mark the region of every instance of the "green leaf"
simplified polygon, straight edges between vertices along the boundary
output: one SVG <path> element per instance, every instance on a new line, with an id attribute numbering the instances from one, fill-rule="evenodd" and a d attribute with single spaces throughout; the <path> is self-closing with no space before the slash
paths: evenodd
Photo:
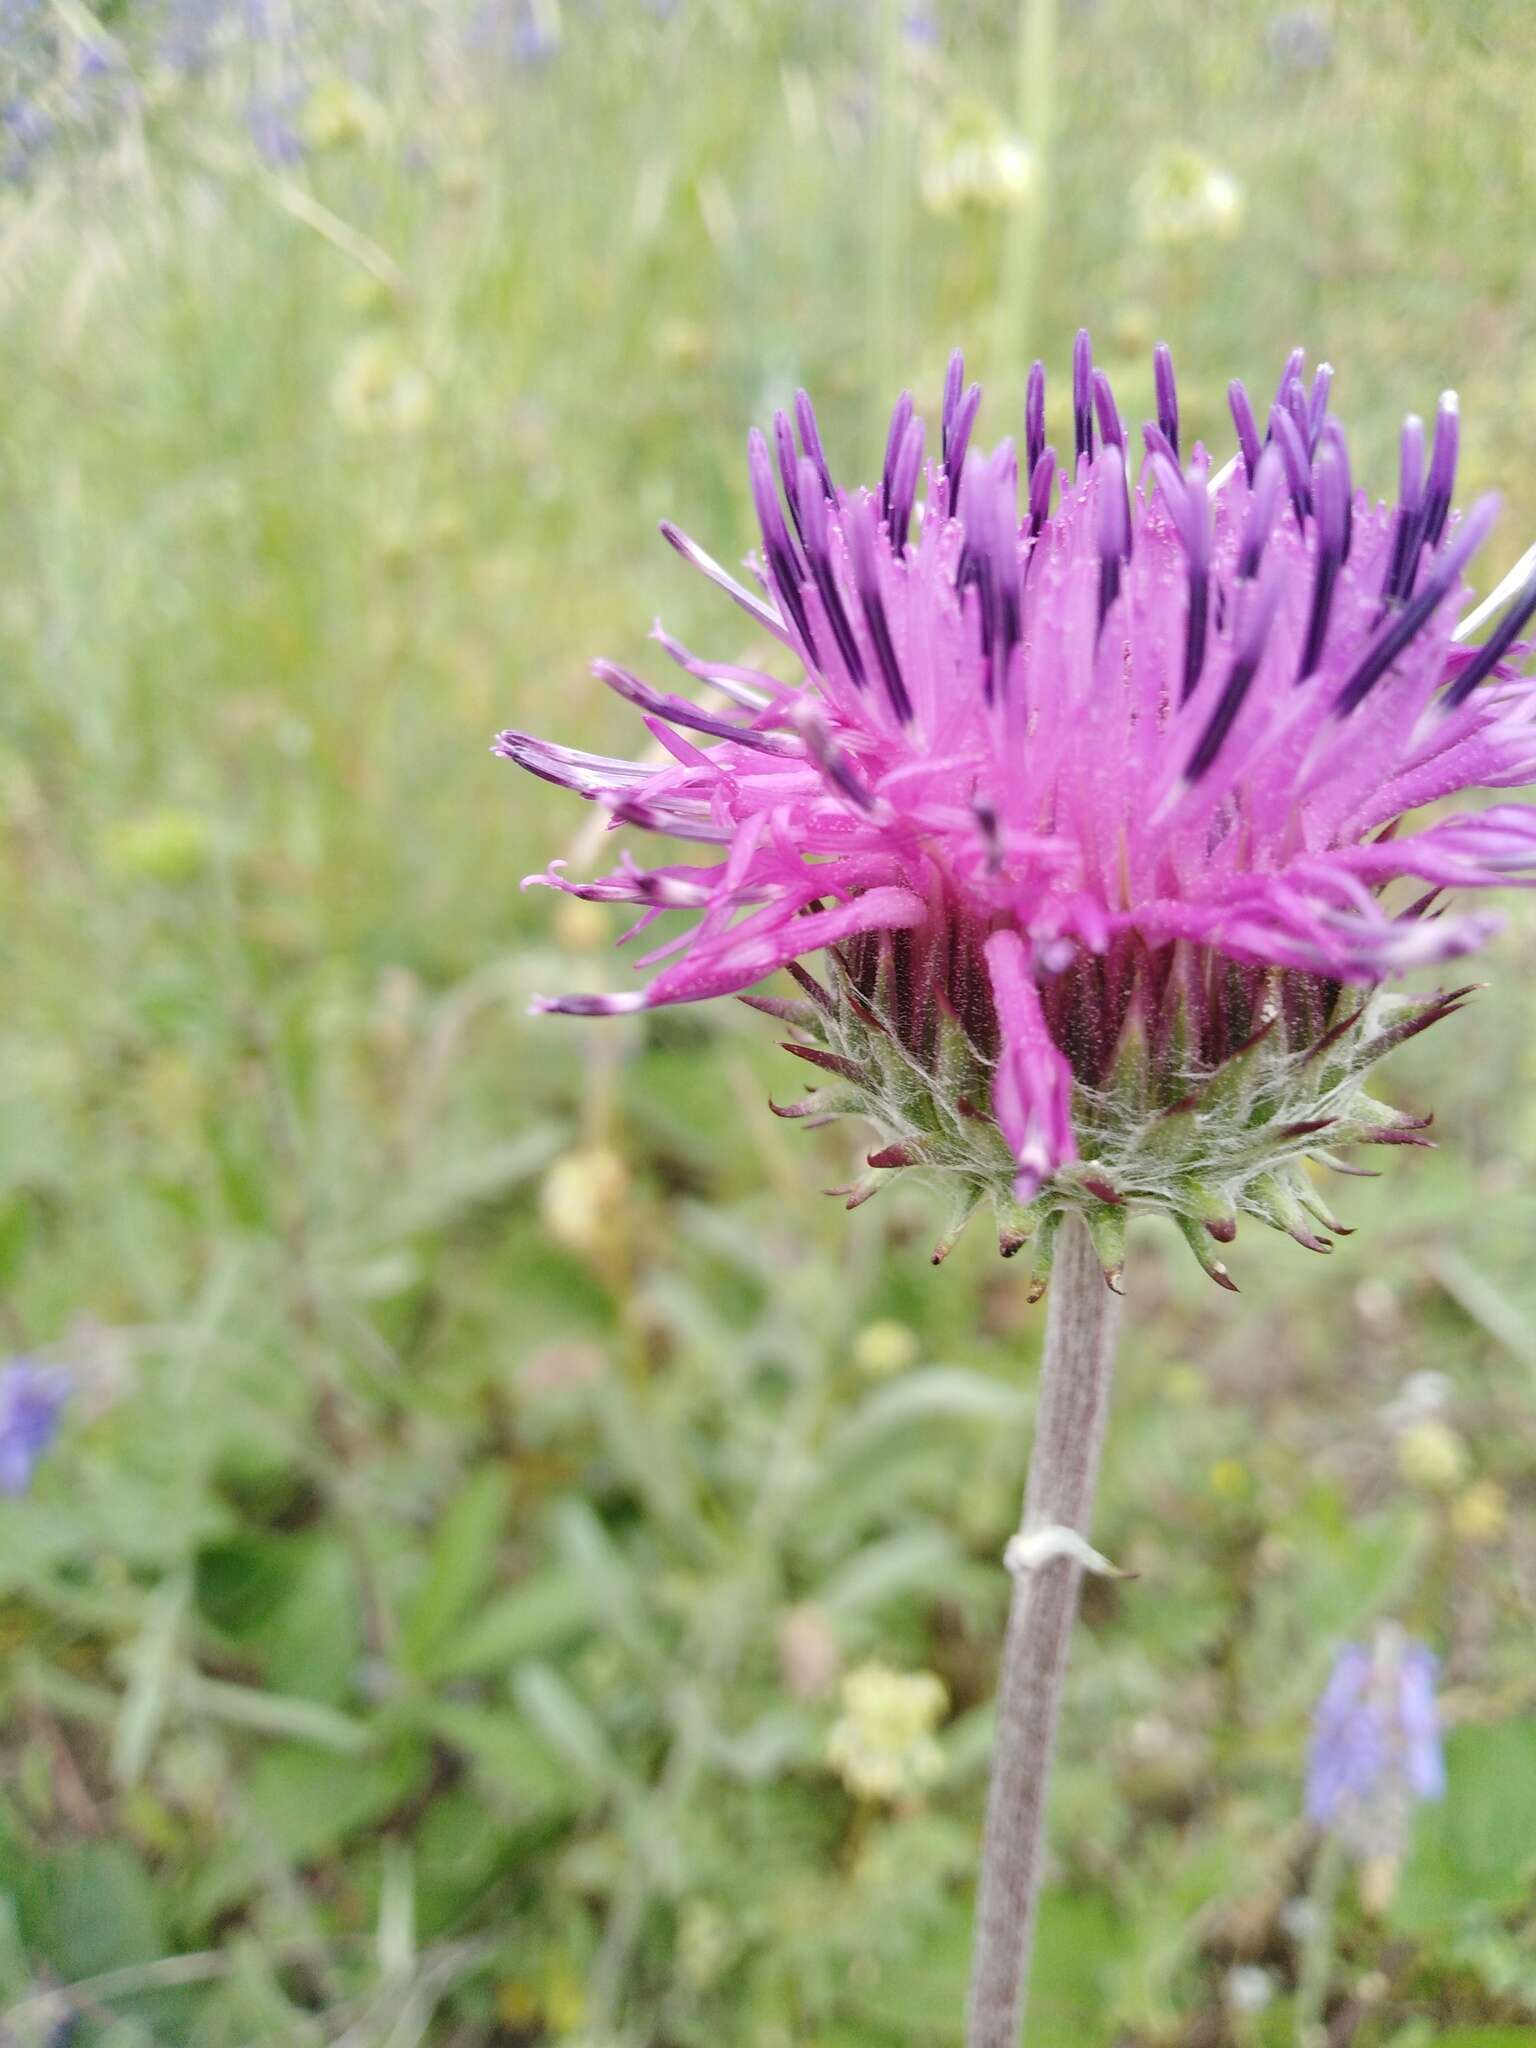
<path id="1" fill-rule="evenodd" d="M 1469 1908 L 1507 1908 L 1521 1903 L 1536 1860 L 1536 1720 L 1524 1718 L 1484 1727 L 1454 1729 L 1446 1740 L 1447 1791 L 1443 1800 L 1420 1808 L 1413 1846 L 1391 1911 L 1396 1926 L 1417 1931 L 1456 1920 Z"/>
<path id="2" fill-rule="evenodd" d="M 519 1668 L 513 1680 L 514 1696 L 531 1726 L 558 1755 L 595 1789 L 614 1790 L 627 1789 L 629 1781 L 595 1716 L 559 1673 L 546 1664 L 528 1663 Z"/>
<path id="3" fill-rule="evenodd" d="M 254 1639 L 265 1651 L 266 1677 L 275 1692 L 337 1708 L 352 1695 L 361 1653 L 360 1597 L 354 1560 L 341 1540 L 319 1538 L 305 1543 L 295 1559 L 288 1591 Z"/>
<path id="4" fill-rule="evenodd" d="M 532 1655 L 547 1654 L 593 1629 L 599 1608 L 589 1578 L 575 1566 L 552 1565 L 491 1602 L 450 1641 L 430 1657 L 429 1673 L 438 1677 L 456 1677 L 503 1670 Z"/>
<path id="5" fill-rule="evenodd" d="M 158 1588 L 147 1601 L 144 1623 L 128 1654 L 129 1681 L 114 1732 L 111 1760 L 113 1774 L 119 1785 L 130 1786 L 139 1782 L 151 1754 L 173 1694 L 180 1637 L 190 1599 L 190 1586 L 184 1573 Z"/>
<path id="6" fill-rule="evenodd" d="M 511 1486 L 509 1474 L 500 1465 L 489 1465 L 476 1472 L 463 1486 L 443 1518 L 433 1542 L 427 1572 L 405 1616 L 403 1646 L 408 1663 L 419 1672 L 433 1668 L 434 1653 L 483 1598 L 494 1581 L 497 1559 L 510 1508 Z"/>
<path id="7" fill-rule="evenodd" d="M 194 1673 L 184 1673 L 176 1689 L 181 1704 L 191 1712 L 270 1735 L 312 1743 L 350 1756 L 367 1749 L 373 1737 L 368 1725 L 314 1701 L 291 1698 L 256 1688 L 211 1680 Z"/>
<path id="8" fill-rule="evenodd" d="M 205 1545 L 197 1554 L 194 1577 L 195 1598 L 199 1610 L 208 1622 L 228 1636 L 243 1638 L 269 1619 L 291 1591 L 295 1547 L 290 1539 L 279 1536 L 244 1535 L 229 1540 Z"/>
<path id="9" fill-rule="evenodd" d="M 67 1981 L 150 1960 L 164 1953 L 165 1943 L 160 1911 L 150 1877 L 127 1846 L 112 1841 L 68 1844 L 51 1857 L 45 1865 L 41 1921 L 33 1938 L 59 1976 Z"/>
<path id="10" fill-rule="evenodd" d="M 844 1621 L 872 1612 L 900 1597 L 934 1592 L 953 1580 L 962 1560 L 955 1538 L 937 1527 L 921 1527 L 900 1532 L 872 1543 L 857 1552 L 825 1581 L 813 1599 L 833 1621 Z"/>
<path id="11" fill-rule="evenodd" d="M 563 1817 L 580 1813 L 591 1802 L 578 1775 L 571 1770 L 558 1751 L 522 1719 L 508 1712 L 468 1705 L 444 1704 L 433 1707 L 428 1722 L 433 1733 L 465 1756 L 479 1777 L 490 1787 L 510 1800 L 519 1817 L 540 1816 Z"/>
<path id="12" fill-rule="evenodd" d="M 874 1438 L 940 1422 L 1021 1430 L 1032 1412 L 1032 1400 L 1012 1384 L 975 1370 L 958 1366 L 934 1366 L 911 1372 L 872 1393 L 824 1445 L 824 1459 L 833 1466 L 841 1458 L 863 1450 Z"/>
<path id="13" fill-rule="evenodd" d="M 247 1777 L 246 1804 L 252 1822 L 282 1855 L 296 1862 L 307 1862 L 330 1852 L 361 1828 L 371 1826 L 416 1795 L 428 1775 L 429 1761 L 424 1745 L 411 1741 L 377 1757 L 353 1760 L 339 1768 L 335 1756 L 298 1743 L 269 1747 L 256 1758 Z"/>
<path id="14" fill-rule="evenodd" d="M 1531 2026 L 1466 2026 L 1436 2032 L 1433 2036 L 1433 2048 L 1531 2048 L 1533 2034 Z"/>

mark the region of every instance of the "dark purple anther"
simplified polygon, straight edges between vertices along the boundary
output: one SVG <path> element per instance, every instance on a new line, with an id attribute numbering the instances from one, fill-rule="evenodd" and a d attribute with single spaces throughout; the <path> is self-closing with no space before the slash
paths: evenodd
<path id="1" fill-rule="evenodd" d="M 910 530 L 918 480 L 921 472 L 925 433 L 923 420 L 915 415 L 907 425 L 892 477 L 889 517 L 889 531 L 892 548 L 898 556 L 904 555 Z"/>
<path id="2" fill-rule="evenodd" d="M 831 552 L 826 503 L 819 493 L 816 469 L 813 458 L 801 458 L 798 486 L 805 529 L 805 547 L 811 573 L 849 678 L 859 688 L 866 684 L 863 663 L 837 584 Z"/>
<path id="3" fill-rule="evenodd" d="M 993 675 L 996 683 L 1006 686 L 1012 654 L 1021 639 L 1021 624 L 1017 510 L 1017 454 L 1012 438 L 1005 438 L 995 450 L 987 480 L 992 509 L 990 538 L 995 557 L 990 581 L 994 608 Z"/>
<path id="4" fill-rule="evenodd" d="M 1306 637 L 1297 676 L 1298 684 L 1306 681 L 1316 671 L 1323 653 L 1337 575 L 1342 562 L 1348 507 L 1348 482 L 1332 441 L 1325 441 L 1319 451 L 1315 473 L 1316 547 L 1315 575 Z"/>
<path id="5" fill-rule="evenodd" d="M 1075 459 L 1079 465 L 1085 458 L 1091 460 L 1094 453 L 1094 436 L 1092 406 L 1092 357 L 1090 336 L 1086 329 L 1080 329 L 1076 337 L 1073 359 L 1073 398 Z"/>
<path id="6" fill-rule="evenodd" d="M 1351 470 L 1347 439 L 1343 428 L 1337 419 L 1330 415 L 1325 417 L 1322 435 L 1323 444 L 1332 447 L 1337 459 L 1342 480 L 1345 511 L 1341 561 L 1348 563 L 1352 546 L 1354 509 Z"/>
<path id="7" fill-rule="evenodd" d="M 1151 449 L 1151 462 L 1187 559 L 1190 586 L 1183 675 L 1180 702 L 1187 702 L 1200 681 L 1207 644 L 1210 585 L 1211 520 L 1209 496 L 1202 479 L 1186 480 L 1172 456 L 1161 430 L 1149 426 L 1144 430 L 1150 442 L 1153 436 L 1163 445 Z"/>
<path id="8" fill-rule="evenodd" d="M 1477 653 L 1476 657 L 1455 681 L 1442 700 L 1442 707 L 1448 711 L 1462 704 L 1504 658 L 1536 611 L 1536 572 L 1522 588 L 1513 606 Z"/>
<path id="9" fill-rule="evenodd" d="M 892 711 L 901 724 L 910 723 L 913 708 L 897 658 L 880 587 L 872 505 L 850 506 L 845 531 L 849 544 L 856 588 Z"/>
<path id="10" fill-rule="evenodd" d="M 688 700 L 655 688 L 632 672 L 612 662 L 598 660 L 592 664 L 592 673 L 608 687 L 643 712 L 675 724 L 777 756 L 797 752 L 793 742 L 743 726 L 739 720 L 713 714 Z"/>
<path id="11" fill-rule="evenodd" d="M 1166 439 L 1175 461 L 1179 458 L 1179 413 L 1176 382 L 1170 349 L 1166 343 L 1159 343 L 1154 352 L 1154 376 L 1155 398 L 1158 425 Z"/>
<path id="12" fill-rule="evenodd" d="M 1391 554 L 1382 594 L 1384 602 L 1391 603 L 1410 595 L 1416 572 L 1422 525 L 1425 439 L 1423 421 L 1415 414 L 1406 417 L 1401 433 L 1399 505 L 1394 520 Z"/>
<path id="13" fill-rule="evenodd" d="M 903 391 L 893 411 L 887 439 L 880 492 L 880 507 L 882 519 L 889 521 L 891 509 L 894 472 L 904 440 L 907 426 L 913 415 L 913 400 L 910 391 Z"/>
<path id="14" fill-rule="evenodd" d="M 1012 441 L 1004 440 L 991 458 L 973 470 L 963 509 L 968 541 L 961 576 L 977 585 L 983 656 L 987 659 L 983 695 L 990 704 L 1007 681 L 1012 654 L 1018 643 L 1021 629 L 1017 530 L 1015 520 L 1015 456 Z"/>
<path id="15" fill-rule="evenodd" d="M 1046 377 L 1043 363 L 1037 359 L 1032 365 L 1027 378 L 1025 409 L 1025 440 L 1027 472 L 1032 478 L 1045 446 L 1045 409 Z"/>
<path id="16" fill-rule="evenodd" d="M 1270 440 L 1280 451 L 1290 496 L 1299 529 L 1303 529 L 1311 510 L 1310 467 L 1302 433 L 1290 409 L 1279 404 L 1270 410 Z M 1299 384 L 1291 388 L 1299 394 Z"/>
<path id="17" fill-rule="evenodd" d="M 1110 381 L 1103 371 L 1095 369 L 1092 378 L 1093 397 L 1101 436 L 1105 446 L 1113 446 L 1120 451 L 1123 460 L 1126 446 L 1124 429 Z"/>
<path id="18" fill-rule="evenodd" d="M 962 351 L 957 347 L 952 353 L 947 366 L 941 411 L 941 460 L 947 466 L 952 425 L 964 386 L 964 361 Z"/>
<path id="19" fill-rule="evenodd" d="M 1333 707 L 1333 716 L 1346 717 L 1359 705 L 1424 626 L 1460 576 L 1462 570 L 1486 538 L 1496 518 L 1499 502 L 1496 494 L 1487 494 L 1474 504 L 1434 564 L 1433 571 L 1421 591 L 1406 604 L 1377 639 L 1341 689 Z"/>
<path id="20" fill-rule="evenodd" d="M 979 383 L 972 383 L 959 401 L 951 423 L 945 454 L 945 468 L 948 481 L 950 510 L 954 511 L 959 501 L 960 484 L 972 431 L 979 408 L 982 394 Z"/>
<path id="21" fill-rule="evenodd" d="M 1271 443 L 1261 451 L 1257 461 L 1252 492 L 1238 555 L 1238 576 L 1250 581 L 1256 576 L 1260 562 L 1276 521 L 1285 473 L 1285 465 L 1281 451 Z"/>
<path id="22" fill-rule="evenodd" d="M 1325 362 L 1320 364 L 1315 374 L 1308 410 L 1307 443 L 1309 454 L 1316 455 L 1324 422 L 1327 415 L 1327 405 L 1335 372 L 1332 365 Z"/>
<path id="23" fill-rule="evenodd" d="M 1130 558 L 1131 534 L 1122 448 L 1118 442 L 1110 440 L 1106 431 L 1106 443 L 1097 466 L 1096 540 L 1100 561 L 1098 616 L 1098 629 L 1101 634 L 1108 613 L 1120 591 L 1123 563 Z"/>
<path id="24" fill-rule="evenodd" d="M 756 427 L 749 433 L 748 446 L 750 484 L 763 539 L 765 558 L 776 595 L 793 624 L 813 662 L 817 659 L 816 645 L 800 591 L 801 576 L 797 555 L 779 506 L 766 441 Z M 820 509 L 822 499 L 812 470 L 810 494 Z M 802 465 L 800 491 L 802 518 L 806 518 L 804 469 Z"/>
<path id="25" fill-rule="evenodd" d="M 1249 483 L 1253 483 L 1259 463 L 1260 443 L 1251 403 L 1241 380 L 1235 379 L 1229 384 L 1229 404 Z"/>
<path id="26" fill-rule="evenodd" d="M 795 393 L 795 411 L 803 454 L 813 462 L 824 498 L 830 502 L 835 502 L 836 494 L 826 462 L 813 405 L 807 393 L 802 389 Z"/>
<path id="27" fill-rule="evenodd" d="M 1285 564 L 1278 554 L 1271 557 L 1251 596 L 1238 630 L 1232 667 L 1217 703 L 1185 769 L 1185 780 L 1193 784 L 1212 767 L 1239 713 L 1260 666 L 1285 580 Z"/>
<path id="28" fill-rule="evenodd" d="M 1031 467 L 1029 486 L 1028 529 L 1031 536 L 1038 536 L 1049 517 L 1051 500 L 1057 466 L 1057 455 L 1054 447 L 1046 446 Z"/>
<path id="29" fill-rule="evenodd" d="M 1454 390 L 1442 394 L 1437 411 L 1423 512 L 1423 541 L 1432 549 L 1438 546 L 1449 514 L 1455 481 L 1459 449 L 1459 401 Z"/>
<path id="30" fill-rule="evenodd" d="M 778 472 L 797 538 L 803 543 L 796 479 L 797 455 L 792 426 L 784 410 L 775 411 L 773 423 Z"/>

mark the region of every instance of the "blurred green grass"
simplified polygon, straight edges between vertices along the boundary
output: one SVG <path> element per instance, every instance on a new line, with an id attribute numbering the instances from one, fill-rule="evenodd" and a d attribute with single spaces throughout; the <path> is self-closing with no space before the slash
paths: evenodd
<path id="1" fill-rule="evenodd" d="M 1226 377 L 1269 378 L 1293 338 L 1334 360 L 1363 475 L 1386 484 L 1399 415 L 1460 386 L 1465 486 L 1507 492 L 1494 573 L 1536 527 L 1536 244 L 1527 233 L 1536 22 L 1515 0 L 1311 9 L 1061 7 L 1049 182 L 936 210 L 954 139 L 1013 127 L 1013 11 L 1001 6 L 382 7 L 322 0 L 294 17 L 204 6 L 103 12 L 109 111 L 71 114 L 85 14 L 47 16 L 51 71 L 16 77 L 57 127 L 0 195 L 0 844 L 10 899 L 0 963 L 0 1303 L 7 1347 L 66 1361 L 79 1383 L 64 1437 L 28 1499 L 0 1505 L 5 1784 L 0 1803 L 0 2019 L 18 2041 L 140 2044 L 601 2042 L 891 2048 L 956 2039 L 1007 1533 L 1017 1506 L 1039 1316 L 979 1236 L 933 1275 L 927 1198 L 898 1189 L 850 1219 L 816 1192 L 844 1177 L 844 1138 L 787 1134 L 760 1106 L 787 1083 L 761 1020 L 720 1009 L 597 1028 L 525 1019 L 529 992 L 612 977 L 606 923 L 516 885 L 581 830 L 571 803 L 487 756 L 499 724 L 623 751 L 631 721 L 585 674 L 593 652 L 640 661 L 654 613 L 693 645 L 734 653 L 737 624 L 655 538 L 672 514 L 728 561 L 749 544 L 741 439 L 798 382 L 815 391 L 837 469 L 871 468 L 878 403 L 908 381 L 932 399 L 956 339 L 990 387 L 984 429 L 1011 429 L 1032 353 L 1060 366 L 1085 320 L 1131 409 L 1149 401 L 1151 342 L 1172 342 L 1192 427 L 1223 443 Z M 1238 1303 L 1212 1294 L 1155 1231 L 1140 1239 L 1100 1539 L 1139 1579 L 1091 1592 L 1075 1670 L 1032 2038 L 1042 2048 L 1287 2043 L 1309 1843 L 1296 1819 L 1306 1715 L 1337 1641 L 1394 1613 L 1446 1654 L 1453 1782 L 1384 1911 L 1346 1908 L 1332 2041 L 1493 2048 L 1530 2038 L 1536 1314 L 1530 1019 L 1536 928 L 1519 915 L 1476 1008 L 1398 1059 L 1393 1095 L 1439 1109 L 1446 1146 L 1346 1190 L 1359 1232 L 1326 1263 L 1244 1237 Z M 825 1763 L 839 1672 L 871 1659 L 945 1680 L 942 1780 L 894 1809 L 855 1801 Z M 251 96 L 281 92 L 293 161 L 262 157 Z M 1240 195 L 1181 238 L 1169 214 L 1217 174 Z M 165 54 L 190 18 L 209 31 L 191 67 Z M 121 1971 L 68 2006 L 49 1988 Z"/>

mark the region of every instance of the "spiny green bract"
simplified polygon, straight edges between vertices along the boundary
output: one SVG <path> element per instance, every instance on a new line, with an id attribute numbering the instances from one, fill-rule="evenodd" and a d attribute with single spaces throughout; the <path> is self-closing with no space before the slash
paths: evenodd
<path id="1" fill-rule="evenodd" d="M 1090 1228 L 1109 1285 L 1119 1288 L 1127 1218 L 1142 1212 L 1168 1216 L 1213 1281 L 1237 1291 L 1217 1248 L 1234 1240 L 1240 1216 L 1247 1213 L 1317 1253 L 1333 1249 L 1328 1233 L 1347 1234 L 1313 1184 L 1314 1165 L 1353 1175 L 1370 1171 L 1339 1159 L 1338 1148 L 1358 1144 L 1428 1145 L 1428 1118 L 1400 1112 L 1367 1092 L 1366 1075 L 1392 1049 L 1459 1008 L 1472 987 L 1421 995 L 1336 988 L 1323 1029 L 1284 1000 L 1284 978 L 1277 970 L 1260 977 L 1247 1018 L 1248 1034 L 1228 1055 L 1210 1063 L 1191 1055 L 1192 1032 L 1182 1003 L 1156 1039 L 1133 1006 L 1102 1084 L 1074 1083 L 1072 1109 L 1080 1156 L 1056 1171 L 1026 1206 L 1013 1194 L 1017 1163 L 991 1112 L 994 1061 L 974 1044 L 951 1009 L 941 1008 L 930 1055 L 916 1052 L 891 1023 L 887 1005 L 858 991 L 842 963 L 834 958 L 826 989 L 806 976 L 807 1000 L 746 999 L 796 1029 L 785 1049 L 829 1075 L 829 1082 L 775 1114 L 817 1124 L 848 1115 L 867 1117 L 881 1137 L 857 1182 L 834 1191 L 853 1209 L 872 1197 L 901 1169 L 915 1170 L 939 1184 L 948 1199 L 947 1221 L 931 1256 L 941 1263 L 980 1205 L 991 1203 L 1003 1257 L 1031 1250 L 1033 1300 L 1045 1291 L 1060 1219 L 1075 1210 Z"/>

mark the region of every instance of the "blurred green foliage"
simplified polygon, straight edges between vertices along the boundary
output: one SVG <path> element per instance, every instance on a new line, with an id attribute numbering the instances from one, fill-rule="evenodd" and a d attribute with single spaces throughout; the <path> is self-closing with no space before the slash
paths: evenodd
<path id="1" fill-rule="evenodd" d="M 1012 427 L 1028 358 L 1089 321 L 1129 408 L 1150 399 L 1150 343 L 1171 340 L 1192 426 L 1222 440 L 1225 378 L 1270 376 L 1295 335 L 1335 360 L 1363 474 L 1386 483 L 1397 416 L 1460 383 L 1468 485 L 1507 489 L 1500 567 L 1536 525 L 1536 242 L 1528 235 L 1536 23 L 1521 0 L 1376 0 L 1346 10 L 1063 3 L 1049 90 L 1014 86 L 1013 11 L 1000 5 L 520 4 L 229 8 L 5 10 L 7 184 L 0 196 L 0 844 L 10 903 L 0 955 L 0 1302 L 6 1346 L 67 1362 L 78 1382 L 65 1433 L 29 1498 L 0 1505 L 0 2032 L 26 2047 L 631 2043 L 631 2048 L 908 2048 L 957 2040 L 1008 1532 L 1017 1509 L 1041 1316 L 979 1235 L 933 1274 L 927 1198 L 900 1188 L 850 1219 L 816 1191 L 847 1176 L 841 1135 L 788 1133 L 761 1106 L 787 1083 L 763 1020 L 723 1008 L 599 1026 L 526 1020 L 529 993 L 611 977 L 607 918 L 516 886 L 581 830 L 573 805 L 486 755 L 505 722 L 621 750 L 631 721 L 585 677 L 590 653 L 640 660 L 650 617 L 729 655 L 738 625 L 654 540 L 673 513 L 729 560 L 748 544 L 741 435 L 800 381 L 816 391 L 836 465 L 872 467 L 876 405 L 906 381 L 932 395 L 956 338 L 990 382 L 990 432 Z M 1536 2025 L 1536 1533 L 1536 1189 L 1530 1010 L 1536 929 L 1523 919 L 1490 962 L 1491 994 L 1395 1062 L 1395 1099 L 1439 1106 L 1447 1147 L 1348 1188 L 1360 1233 L 1325 1263 L 1244 1237 L 1234 1303 L 1154 1232 L 1133 1244 L 1133 1307 L 1098 1540 L 1136 1579 L 1090 1587 L 1072 1683 L 1030 2040 L 1039 2048 L 1263 2048 L 1287 2042 L 1312 1843 L 1297 1817 L 1306 1718 L 1336 1643 L 1390 1613 L 1445 1653 L 1451 1785 L 1387 1900 L 1346 1899 L 1328 2040 L 1361 2048 L 1514 2048 Z M 893 1800 L 855 1796 L 827 1758 L 847 1671 L 939 1676 L 938 1752 Z M 1048 166 L 1022 129 L 1045 102 L 1057 138 Z"/>

